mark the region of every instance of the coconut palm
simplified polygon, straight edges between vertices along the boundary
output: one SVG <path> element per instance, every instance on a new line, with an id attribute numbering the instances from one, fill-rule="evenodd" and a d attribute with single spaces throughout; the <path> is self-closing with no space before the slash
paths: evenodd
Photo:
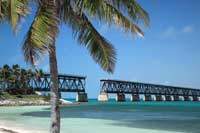
<path id="1" fill-rule="evenodd" d="M 0 67 L 0 86 L 1 84 L 0 88 L 3 89 L 4 89 L 4 78 L 3 69 L 4 68 Z"/>
<path id="2" fill-rule="evenodd" d="M 20 81 L 20 77 L 21 75 L 20 74 L 21 70 L 19 65 L 17 64 L 13 65 L 12 68 L 13 74 L 12 72 L 13 77 L 12 75 L 14 81 L 14 85 L 15 89 L 18 89 L 19 87 Z"/>
<path id="3" fill-rule="evenodd" d="M 10 82 L 9 82 L 11 78 L 12 71 L 9 66 L 10 65 L 5 64 L 3 67 L 3 71 L 2 69 L 3 73 L 4 87 L 5 88 L 10 88 L 11 86 L 10 87 Z"/>
<path id="4" fill-rule="evenodd" d="M 0 84 L 3 80 L 3 69 L 4 68 L 0 67 Z"/>
<path id="5" fill-rule="evenodd" d="M 57 80 L 58 80 L 58 75 L 56 55 L 56 46 L 55 41 L 58 34 L 59 28 L 59 24 L 63 23 L 72 29 L 73 34 L 78 43 L 86 47 L 92 57 L 105 71 L 113 73 L 116 60 L 116 53 L 114 48 L 111 43 L 104 38 L 98 31 L 92 23 L 93 18 L 94 19 L 103 23 L 107 23 L 109 26 L 113 24 L 122 28 L 125 32 L 129 32 L 134 35 L 136 33 L 143 36 L 143 31 L 136 25 L 143 21 L 145 25 L 149 25 L 149 18 L 147 12 L 134 0 L 47 0 L 35 0 L 38 4 L 36 13 L 24 40 L 22 49 L 25 57 L 25 61 L 35 66 L 35 62 L 40 59 L 41 56 L 47 53 L 49 54 L 51 81 L 51 126 L 50 133 L 59 133 L 60 129 L 59 95 Z M 13 29 L 16 29 L 16 25 L 20 18 L 22 16 L 28 12 L 27 4 L 27 0 L 7 0 L 11 2 L 8 5 L 16 1 L 20 3 L 19 6 L 15 6 L 16 2 L 13 6 L 7 6 L 10 7 L 21 8 L 17 11 L 12 9 L 9 13 L 6 12 L 5 7 L 1 6 L 0 13 L 1 11 L 1 19 L 3 18 L 2 16 L 8 16 L 7 19 L 11 21 Z M 3 0 L 0 0 L 1 1 L 0 5 L 7 3 Z M 13 12 L 14 16 L 11 16 Z"/>

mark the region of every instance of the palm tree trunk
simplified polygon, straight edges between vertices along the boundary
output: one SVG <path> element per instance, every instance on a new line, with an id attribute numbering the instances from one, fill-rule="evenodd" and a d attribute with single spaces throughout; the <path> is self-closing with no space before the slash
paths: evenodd
<path id="1" fill-rule="evenodd" d="M 51 122 L 50 133 L 60 133 L 60 115 L 59 102 L 59 98 L 58 81 L 58 73 L 57 64 L 56 55 L 55 40 L 54 43 L 51 47 L 51 51 L 49 56 L 50 68 L 51 81 L 50 86 L 51 103 Z"/>
<path id="2" fill-rule="evenodd" d="M 1 15 L 2 15 L 1 10 L 1 0 L 0 0 L 0 20 L 2 16 Z"/>

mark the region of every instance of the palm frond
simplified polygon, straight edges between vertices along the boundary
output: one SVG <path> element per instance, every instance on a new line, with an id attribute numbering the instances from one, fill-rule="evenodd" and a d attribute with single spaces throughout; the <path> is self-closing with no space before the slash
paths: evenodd
<path id="1" fill-rule="evenodd" d="M 142 30 L 135 24 L 132 22 L 116 8 L 109 3 L 105 1 L 104 2 L 104 7 L 106 11 L 105 14 L 106 17 L 108 22 L 111 23 L 113 21 L 115 25 L 122 27 L 125 32 L 129 31 L 134 35 L 136 33 L 141 36 L 145 35 L 144 34 Z"/>
<path id="2" fill-rule="evenodd" d="M 115 50 L 112 45 L 112 44 L 107 41 L 95 28 L 84 13 L 79 11 L 75 11 L 71 8 L 68 10 L 70 15 L 68 17 L 67 21 L 66 21 L 70 26 L 71 27 L 76 38 L 79 43 L 87 47 L 88 50 L 93 58 L 104 70 L 112 73 L 113 72 L 116 60 L 116 54 Z"/>
<path id="3" fill-rule="evenodd" d="M 5 20 L 8 19 L 8 15 L 9 17 L 8 13 L 9 14 L 7 10 L 8 10 L 8 1 L 4 1 L 6 0 L 2 1 L 4 0 L 0 0 L 1 4 L 0 5 L 0 21 L 1 23 L 4 18 Z"/>
<path id="4" fill-rule="evenodd" d="M 149 18 L 147 12 L 140 7 L 134 0 L 89 0 L 77 0 L 73 6 L 76 7 L 81 10 L 81 11 L 89 15 L 87 16 L 96 16 L 100 21 L 104 21 L 109 25 L 113 24 L 113 23 L 118 26 L 119 24 L 121 28 L 122 27 L 125 32 L 129 31 L 133 34 L 137 33 L 141 36 L 145 35 L 144 34 L 140 28 L 136 25 L 140 20 L 144 20 L 145 24 L 148 25 L 149 25 Z"/>
<path id="5" fill-rule="evenodd" d="M 104 12 L 103 5 L 102 7 L 103 1 L 101 0 L 94 0 L 96 1 L 92 0 L 77 0 L 73 3 L 73 7 L 75 7 L 76 9 L 76 7 L 82 11 L 80 12 L 86 12 L 84 13 L 88 14 L 88 16 L 92 17 L 97 16 L 100 21 L 104 18 Z"/>
<path id="6" fill-rule="evenodd" d="M 16 27 L 18 22 L 20 21 L 21 17 L 23 17 L 27 14 L 29 10 L 28 5 L 28 0 L 8 0 L 7 3 L 7 8 L 6 6 L 7 12 L 6 10 L 7 14 L 6 14 L 8 19 L 10 20 L 13 30 L 15 31 Z M 4 8 L 6 7 L 2 8 L 5 10 Z"/>
<path id="7" fill-rule="evenodd" d="M 0 21 L 1 23 L 2 15 L 2 8 L 1 10 L 2 6 L 1 8 L 2 3 L 1 0 L 0 1 Z"/>
<path id="8" fill-rule="evenodd" d="M 120 11 L 123 12 L 125 13 L 123 14 L 128 14 L 128 15 L 132 20 L 137 22 L 141 20 L 143 20 L 145 24 L 145 25 L 149 26 L 150 19 L 148 13 L 134 0 L 106 0 L 110 3 L 116 8 Z"/>
<path id="9" fill-rule="evenodd" d="M 51 45 L 55 42 L 55 38 L 58 32 L 58 20 L 59 22 L 56 12 L 56 10 L 52 4 L 54 3 L 47 2 L 49 3 L 48 4 L 43 3 L 39 5 L 38 9 L 33 22 L 32 23 L 28 31 L 24 40 L 22 49 L 24 56 L 26 62 L 31 64 L 34 65 L 39 60 L 41 55 L 51 52 L 50 45 Z"/>
<path id="10" fill-rule="evenodd" d="M 130 0 L 131 4 L 128 4 L 128 2 L 120 2 L 119 4 L 119 0 L 116 0 L 115 4 L 113 0 L 77 0 L 71 1 L 69 0 L 65 0 L 63 8 L 62 19 L 63 20 L 68 23 L 74 32 L 74 34 L 79 42 L 87 47 L 95 61 L 99 63 L 104 70 L 112 72 L 113 68 L 109 66 L 114 66 L 115 60 L 116 60 L 115 55 L 116 54 L 114 49 L 110 43 L 96 31 L 95 26 L 94 28 L 92 24 L 87 17 L 87 15 L 89 16 L 93 16 L 97 17 L 100 21 L 104 21 L 104 20 L 110 25 L 114 23 L 116 25 L 122 27 L 122 29 L 126 32 L 130 31 L 134 36 L 136 32 L 137 34 L 141 36 L 145 35 L 142 31 L 135 23 L 141 19 L 147 18 L 147 23 L 148 21 L 148 15 L 134 0 Z M 110 51 L 114 51 L 111 54 L 107 51 L 102 50 L 104 49 L 110 49 Z M 120 4 L 123 4 L 123 9 L 121 8 Z M 129 16 L 128 17 L 123 14 L 128 14 Z M 131 7 L 133 10 L 128 9 Z M 142 10 L 140 11 L 135 11 L 137 10 Z M 110 61 L 110 65 L 108 65 L 109 63 Z M 99 53 L 97 52 L 100 51 Z"/>

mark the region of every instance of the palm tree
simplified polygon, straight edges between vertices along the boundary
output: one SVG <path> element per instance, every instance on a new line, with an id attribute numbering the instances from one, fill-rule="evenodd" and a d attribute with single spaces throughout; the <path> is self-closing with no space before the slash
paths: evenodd
<path id="1" fill-rule="evenodd" d="M 12 74 L 12 70 L 10 69 L 9 65 L 5 64 L 3 67 L 3 71 L 2 69 L 3 73 L 4 85 L 5 88 L 10 88 L 11 87 L 10 82 Z"/>
<path id="2" fill-rule="evenodd" d="M 4 78 L 3 74 L 4 76 L 3 72 L 3 68 L 1 66 L 0 68 L 0 83 L 1 87 L 0 85 L 1 92 L 4 88 L 2 87 L 4 87 L 3 82 L 4 84 Z"/>
<path id="3" fill-rule="evenodd" d="M 36 13 L 34 17 L 33 21 L 27 33 L 23 43 L 23 47 L 22 47 L 25 59 L 25 61 L 35 66 L 36 61 L 40 59 L 41 55 L 49 53 L 50 70 L 51 78 L 51 126 L 50 133 L 60 133 L 60 121 L 59 102 L 58 79 L 58 75 L 56 55 L 56 46 L 55 41 L 58 34 L 59 28 L 58 28 L 60 23 L 65 23 L 68 27 L 72 29 L 74 37 L 79 43 L 87 48 L 90 54 L 95 61 L 106 71 L 112 73 L 114 70 L 116 59 L 116 53 L 114 48 L 111 43 L 104 38 L 95 28 L 92 23 L 92 19 L 98 20 L 103 23 L 107 23 L 109 26 L 113 24 L 121 27 L 125 32 L 129 32 L 134 35 L 136 33 L 143 36 L 143 31 L 136 25 L 142 21 L 148 26 L 149 24 L 149 18 L 147 12 L 134 0 L 47 0 L 36 0 L 38 4 Z M 12 3 L 11 1 L 16 1 L 21 3 L 20 6 L 20 12 L 12 9 L 12 12 L 7 13 L 4 7 L 1 5 L 6 3 L 4 2 L 6 1 L 0 0 L 1 12 L 6 18 L 11 21 L 13 29 L 16 29 L 16 25 L 21 16 L 22 16 L 28 12 L 27 4 L 27 0 L 7 0 L 11 2 L 8 5 Z M 13 6 L 7 6 L 19 8 L 19 6 L 14 5 L 17 3 L 14 3 Z M 11 16 L 13 12 L 14 16 Z"/>
<path id="4" fill-rule="evenodd" d="M 12 66 L 12 72 L 13 70 L 12 76 L 13 74 L 14 85 L 15 89 L 18 89 L 19 87 L 20 81 L 20 77 L 21 75 L 20 74 L 21 70 L 19 65 L 17 64 L 16 64 Z"/>

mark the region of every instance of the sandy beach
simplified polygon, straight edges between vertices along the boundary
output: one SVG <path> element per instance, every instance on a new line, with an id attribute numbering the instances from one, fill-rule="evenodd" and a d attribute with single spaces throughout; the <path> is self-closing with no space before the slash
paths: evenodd
<path id="1" fill-rule="evenodd" d="M 0 127 L 0 133 L 18 133 L 18 132 L 8 129 L 4 127 Z"/>
<path id="2" fill-rule="evenodd" d="M 33 131 L 22 129 L 11 127 L 13 128 L 9 127 L 0 125 L 0 133 L 45 133 L 42 131 L 34 131 L 36 130 Z"/>
<path id="3" fill-rule="evenodd" d="M 13 129 L 12 127 L 12 129 L 8 127 L 2 126 L 0 124 L 0 133 L 34 133 L 29 131 L 18 129 Z"/>

